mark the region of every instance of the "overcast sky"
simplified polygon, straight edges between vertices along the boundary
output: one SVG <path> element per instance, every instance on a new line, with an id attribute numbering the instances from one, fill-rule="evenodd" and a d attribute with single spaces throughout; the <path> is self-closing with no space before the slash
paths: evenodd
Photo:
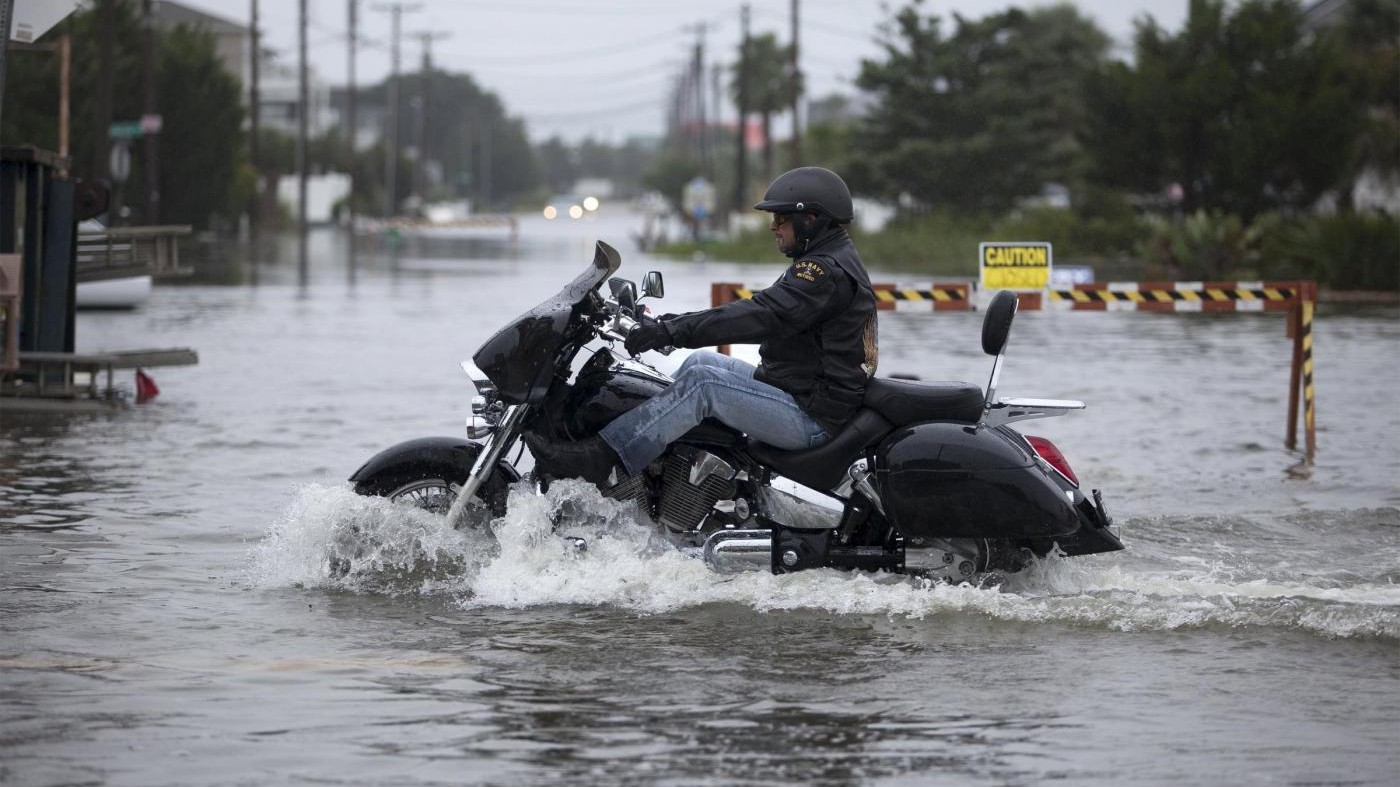
<path id="1" fill-rule="evenodd" d="M 523 118 L 536 141 L 558 134 L 573 142 L 587 136 L 617 144 L 634 134 L 653 135 L 664 131 L 666 99 L 682 66 L 688 63 L 703 25 L 707 68 L 733 63 L 740 38 L 742 0 L 403 0 L 401 70 L 420 68 L 424 33 L 432 33 L 431 53 L 436 68 L 468 74 L 502 99 L 510 115 Z M 862 58 L 877 56 L 879 28 L 903 2 L 880 0 L 800 0 L 800 59 L 811 97 L 850 91 Z M 315 72 L 334 85 L 344 85 L 348 76 L 348 0 L 308 0 L 308 58 Z M 1189 0 L 1080 0 L 1076 4 L 1114 39 L 1120 56 L 1128 52 L 1135 19 L 1149 15 L 1169 31 L 1181 28 Z M 391 71 L 389 0 L 358 0 L 361 44 L 356 76 L 361 85 L 380 81 Z M 265 45 L 296 64 L 298 0 L 260 0 L 260 15 Z M 790 40 L 790 0 L 751 2 L 751 33 L 775 32 L 783 44 Z M 930 0 L 922 4 L 926 14 L 978 18 L 1010 6 L 1006 0 Z M 178 0 L 183 3 L 244 25 L 251 18 L 251 0 Z M 733 107 L 726 100 L 721 119 L 732 119 Z"/>

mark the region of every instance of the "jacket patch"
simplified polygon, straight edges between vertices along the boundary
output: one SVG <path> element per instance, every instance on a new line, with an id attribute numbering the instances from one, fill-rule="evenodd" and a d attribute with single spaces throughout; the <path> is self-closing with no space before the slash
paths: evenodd
<path id="1" fill-rule="evenodd" d="M 814 283 L 827 275 L 826 271 L 820 264 L 813 261 L 799 261 L 792 266 L 791 271 L 794 276 L 810 283 Z"/>

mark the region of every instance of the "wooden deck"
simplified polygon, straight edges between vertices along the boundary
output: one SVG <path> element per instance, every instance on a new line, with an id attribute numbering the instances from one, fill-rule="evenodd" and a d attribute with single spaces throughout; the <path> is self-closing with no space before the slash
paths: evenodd
<path id="1" fill-rule="evenodd" d="M 100 409 L 123 404 L 126 400 L 114 380 L 116 370 L 198 364 L 197 352 L 186 348 L 141 350 L 94 354 L 46 352 L 19 352 L 18 369 L 0 372 L 0 411 L 11 410 Z"/>

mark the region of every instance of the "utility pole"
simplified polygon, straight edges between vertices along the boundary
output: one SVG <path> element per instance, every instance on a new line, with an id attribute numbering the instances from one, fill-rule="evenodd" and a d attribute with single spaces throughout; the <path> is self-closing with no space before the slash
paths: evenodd
<path id="1" fill-rule="evenodd" d="M 736 123 L 736 171 L 734 205 L 734 213 L 742 210 L 746 201 L 747 191 L 746 185 L 747 173 L 746 130 L 748 109 L 749 35 L 750 7 L 746 2 L 741 8 L 741 44 L 738 74 L 738 99 Z"/>
<path id="2" fill-rule="evenodd" d="M 158 179 L 158 135 L 148 130 L 144 134 L 144 171 L 145 207 L 143 223 L 147 225 L 157 225 L 160 221 L 160 197 Z M 157 115 L 154 63 L 154 17 L 152 11 L 152 0 L 143 0 L 142 15 L 143 42 L 142 47 L 143 71 L 144 113 L 147 117 Z"/>
<path id="3" fill-rule="evenodd" d="M 716 179 L 715 174 L 719 167 L 720 156 L 719 132 L 722 126 L 721 112 L 722 108 L 722 75 L 723 69 L 720 63 L 716 62 L 710 68 L 710 100 L 711 104 L 710 125 L 707 131 L 707 143 L 712 154 L 712 164 L 711 171 L 707 173 L 713 183 Z"/>
<path id="4" fill-rule="evenodd" d="M 791 76 L 793 81 L 791 95 L 792 127 L 792 137 L 791 150 L 792 158 L 791 167 L 800 166 L 802 158 L 800 116 L 800 97 L 803 91 L 799 61 L 799 0 L 791 0 Z"/>
<path id="5" fill-rule="evenodd" d="M 385 216 L 391 219 L 397 212 L 397 166 L 398 148 L 400 51 L 401 39 L 401 17 L 403 13 L 417 11 L 422 7 L 419 3 L 407 4 L 400 2 L 374 5 L 374 10 L 390 13 L 392 22 L 391 43 L 391 75 L 388 87 L 387 108 L 388 126 L 385 139 L 386 183 Z"/>
<path id="6" fill-rule="evenodd" d="M 109 166 L 111 143 L 108 133 L 112 117 L 112 78 L 114 55 L 115 0 L 98 0 L 97 12 L 98 20 L 98 53 L 96 99 L 93 103 L 93 132 L 99 140 L 92 149 L 91 176 L 94 181 L 106 181 L 110 175 Z M 109 219 L 117 219 L 120 207 L 114 200 L 109 211 Z"/>
<path id="7" fill-rule="evenodd" d="M 478 133 L 480 144 L 480 159 L 479 171 L 480 197 L 483 206 L 491 204 L 492 194 L 494 186 L 492 176 L 492 153 L 493 139 L 491 119 L 484 111 L 480 116 L 480 126 Z"/>
<path id="8" fill-rule="evenodd" d="M 420 70 L 420 109 L 418 117 L 416 143 L 418 154 L 415 162 L 414 185 L 417 196 L 422 200 L 426 195 L 426 165 L 429 159 L 427 129 L 429 125 L 431 97 L 432 62 L 431 50 L 433 40 L 449 38 L 450 33 L 443 31 L 425 31 L 413 34 L 421 40 L 422 50 L 422 58 Z"/>
<path id="9" fill-rule="evenodd" d="M 348 0 L 348 34 L 347 45 L 348 51 L 347 120 L 346 125 L 347 163 L 350 179 L 350 190 L 347 202 L 347 209 L 350 232 L 353 239 L 356 214 L 356 202 L 355 161 L 357 130 L 357 89 L 356 69 L 358 34 L 358 0 Z"/>
<path id="10" fill-rule="evenodd" d="M 299 53 L 298 74 L 299 96 L 298 127 L 296 146 L 296 154 L 298 174 L 298 240 L 300 266 L 304 274 L 306 266 L 308 175 L 308 159 L 307 150 L 309 103 L 309 85 L 307 55 L 308 0 L 299 0 L 298 49 Z"/>
<path id="11" fill-rule="evenodd" d="M 68 32 L 59 37 L 60 77 L 59 134 L 59 156 L 68 159 L 70 151 L 70 126 L 71 36 Z M 3 85 L 3 72 L 0 70 L 0 85 Z"/>
<path id="12" fill-rule="evenodd" d="M 0 0 L 0 30 L 3 30 L 4 37 L 0 41 L 0 108 L 3 107 L 4 84 L 7 46 L 9 38 L 9 32 L 12 26 L 13 0 Z"/>
<path id="13" fill-rule="evenodd" d="M 704 65 L 704 50 L 705 36 L 708 25 L 704 21 L 689 27 L 695 31 L 697 36 L 689 78 L 690 98 L 693 107 L 695 128 L 690 132 L 695 141 L 702 172 L 712 178 L 707 141 Z"/>
<path id="14" fill-rule="evenodd" d="M 250 64 L 250 91 L 249 100 L 250 122 L 250 155 L 254 176 L 254 203 L 250 221 L 250 231 L 252 248 L 256 251 L 259 241 L 263 205 L 262 190 L 262 175 L 260 153 L 260 49 L 259 4 L 258 0 L 251 0 L 250 39 L 251 43 Z"/>

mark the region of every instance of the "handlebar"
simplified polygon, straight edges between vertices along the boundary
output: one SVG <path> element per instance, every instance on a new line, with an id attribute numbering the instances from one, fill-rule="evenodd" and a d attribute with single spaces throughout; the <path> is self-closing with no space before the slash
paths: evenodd
<path id="1" fill-rule="evenodd" d="M 633 315 L 625 312 L 615 299 L 605 298 L 603 313 L 611 318 L 602 323 L 597 329 L 598 335 L 611 341 L 625 343 L 628 334 L 639 324 L 640 320 Z M 675 347 L 666 347 L 655 350 L 663 355 L 669 355 L 674 351 Z"/>

